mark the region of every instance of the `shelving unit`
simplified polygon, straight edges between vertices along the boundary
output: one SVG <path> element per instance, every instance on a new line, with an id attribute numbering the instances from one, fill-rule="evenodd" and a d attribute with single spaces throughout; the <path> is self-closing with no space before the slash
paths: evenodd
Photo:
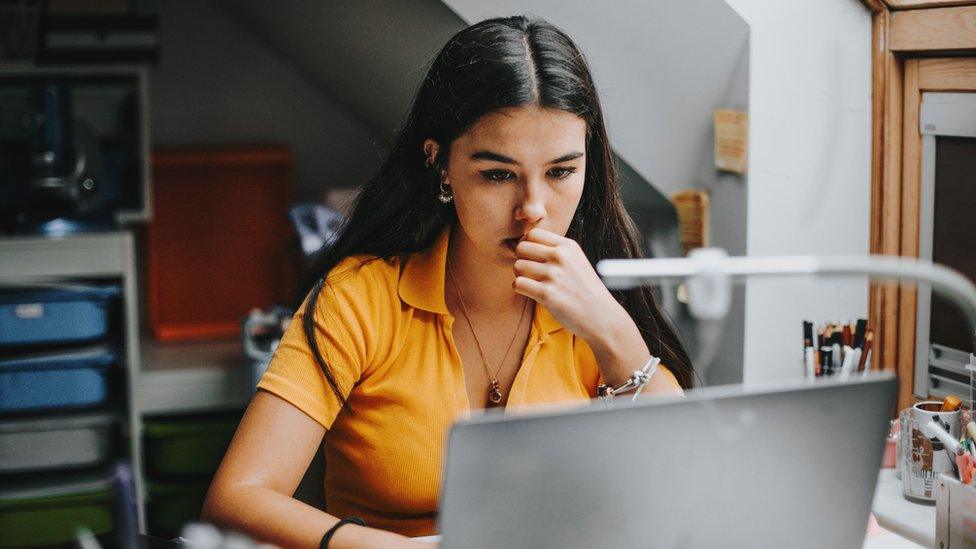
<path id="1" fill-rule="evenodd" d="M 120 306 L 123 347 L 120 351 L 120 363 L 125 373 L 125 395 L 115 395 L 126 407 L 122 432 L 128 444 L 128 454 L 135 476 L 137 497 L 141 503 L 138 516 L 140 530 L 146 532 L 146 482 L 142 444 L 143 420 L 144 416 L 243 409 L 252 395 L 251 368 L 238 340 L 171 344 L 161 344 L 141 334 L 139 322 L 139 294 L 134 236 L 127 231 L 75 235 L 58 238 L 31 236 L 0 238 L 0 285 L 84 279 L 117 279 L 123 288 Z"/>
<path id="2" fill-rule="evenodd" d="M 78 279 L 117 279 L 122 287 L 121 311 L 122 347 L 119 351 L 120 364 L 125 372 L 125 395 L 116 395 L 117 400 L 125 404 L 122 432 L 128 443 L 128 455 L 133 471 L 142 472 L 141 419 L 135 399 L 139 376 L 140 350 L 138 312 L 138 295 L 133 234 L 126 232 L 104 232 L 57 238 L 34 236 L 22 236 L 0 239 L 0 285 L 5 285 Z M 136 494 L 140 502 L 144 501 L 145 487 L 140 474 L 135 474 Z M 138 516 L 139 528 L 143 531 L 145 523 L 144 506 L 140 505 Z"/>
<path id="3" fill-rule="evenodd" d="M 239 340 L 169 344 L 160 343 L 145 335 L 141 341 L 142 361 L 140 381 L 135 400 L 142 415 L 186 413 L 245 408 L 252 395 L 251 371 Z"/>
<path id="4" fill-rule="evenodd" d="M 243 351 L 239 337 L 232 335 L 220 341 L 160 343 L 142 331 L 145 290 L 139 287 L 146 255 L 143 241 L 127 224 L 149 221 L 153 210 L 148 68 L 138 65 L 23 66 L 0 66 L 0 83 L 7 83 L 4 98 L 23 102 L 26 96 L 21 84 L 34 79 L 61 78 L 72 83 L 76 99 L 81 97 L 85 121 L 97 128 L 115 128 L 110 109 L 92 107 L 91 99 L 106 93 L 114 100 L 128 93 L 133 98 L 131 123 L 137 126 L 128 134 L 115 137 L 116 141 L 131 144 L 134 161 L 131 178 L 122 183 L 132 193 L 114 214 L 119 230 L 55 236 L 0 236 L 0 286 L 46 282 L 106 281 L 122 286 L 122 294 L 114 309 L 118 314 L 117 330 L 112 336 L 118 350 L 119 383 L 113 384 L 115 392 L 110 395 L 111 410 L 120 416 L 122 445 L 113 457 L 128 459 L 134 472 L 139 531 L 147 534 L 148 474 L 145 465 L 144 442 L 145 421 L 200 414 L 204 417 L 242 411 L 254 393 L 251 366 Z M 250 156 L 250 163 L 272 163 L 290 178 L 291 156 L 287 151 L 271 151 L 275 154 Z M 69 410 L 55 416 L 63 418 L 89 412 Z M 108 86 L 109 92 L 91 90 L 93 85 Z M 228 156 L 236 167 L 240 156 Z"/>

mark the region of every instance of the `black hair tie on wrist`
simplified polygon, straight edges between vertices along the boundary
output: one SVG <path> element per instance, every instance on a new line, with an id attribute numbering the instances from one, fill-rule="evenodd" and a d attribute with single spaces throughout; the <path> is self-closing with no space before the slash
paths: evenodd
<path id="1" fill-rule="evenodd" d="M 329 542 L 339 528 L 346 524 L 355 524 L 361 526 L 366 526 L 366 522 L 357 517 L 348 517 L 340 520 L 327 531 L 322 537 L 319 548 L 322 549 L 327 549 Z"/>

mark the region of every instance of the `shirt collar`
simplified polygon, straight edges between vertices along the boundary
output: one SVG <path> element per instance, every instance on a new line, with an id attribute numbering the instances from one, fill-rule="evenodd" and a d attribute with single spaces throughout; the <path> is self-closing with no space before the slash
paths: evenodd
<path id="1" fill-rule="evenodd" d="M 449 227 L 443 230 L 429 250 L 412 254 L 406 258 L 398 286 L 398 293 L 401 299 L 412 307 L 443 315 L 450 315 L 445 300 L 446 262 L 449 239 L 451 231 Z M 545 307 L 537 304 L 535 310 L 535 320 L 541 333 L 548 334 L 564 328 Z"/>
<path id="2" fill-rule="evenodd" d="M 399 297 L 410 306 L 439 314 L 449 314 L 444 298 L 446 261 L 450 232 L 450 228 L 445 228 L 429 250 L 412 254 L 405 259 L 406 263 L 402 270 L 398 288 Z"/>

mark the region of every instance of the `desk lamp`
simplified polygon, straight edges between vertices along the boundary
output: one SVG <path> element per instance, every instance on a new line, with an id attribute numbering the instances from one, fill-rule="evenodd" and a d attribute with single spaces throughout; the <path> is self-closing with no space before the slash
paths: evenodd
<path id="1" fill-rule="evenodd" d="M 630 259 L 601 260 L 595 267 L 609 289 L 627 289 L 638 285 L 657 281 L 686 279 L 688 306 L 694 317 L 705 320 L 717 320 L 723 318 L 731 306 L 731 283 L 752 276 L 770 277 L 789 276 L 829 276 L 838 277 L 866 275 L 882 280 L 896 280 L 929 283 L 933 289 L 946 295 L 963 310 L 968 320 L 973 339 L 970 357 L 970 405 L 976 407 L 976 288 L 962 273 L 926 260 L 880 255 L 853 255 L 819 256 L 813 255 L 746 257 L 731 257 L 721 248 L 700 248 L 691 251 L 687 258 Z"/>

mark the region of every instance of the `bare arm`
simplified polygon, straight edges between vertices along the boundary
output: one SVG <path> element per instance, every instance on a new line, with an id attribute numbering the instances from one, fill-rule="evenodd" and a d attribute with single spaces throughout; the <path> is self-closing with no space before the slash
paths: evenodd
<path id="1" fill-rule="evenodd" d="M 317 548 L 324 533 L 337 522 L 338 518 L 296 500 L 292 496 L 320 444 L 326 429 L 287 401 L 260 389 L 250 404 L 210 487 L 203 509 L 202 518 L 219 526 L 243 532 L 256 539 L 283 547 Z M 357 547 L 434 547 L 390 532 L 354 525 L 345 525 L 336 532 L 329 545 L 333 549 Z"/>
<path id="2" fill-rule="evenodd" d="M 633 371 L 642 368 L 651 355 L 636 325 L 626 312 L 621 309 L 618 326 L 608 326 L 602 337 L 597 337 L 588 342 L 605 377 L 611 379 L 605 372 L 618 372 L 616 379 L 626 380 Z M 683 395 L 683 391 L 671 373 L 665 371 L 666 365 L 660 365 L 657 373 L 651 377 L 642 391 L 642 396 L 658 394 Z M 630 393 L 623 393 L 629 399 Z"/>

